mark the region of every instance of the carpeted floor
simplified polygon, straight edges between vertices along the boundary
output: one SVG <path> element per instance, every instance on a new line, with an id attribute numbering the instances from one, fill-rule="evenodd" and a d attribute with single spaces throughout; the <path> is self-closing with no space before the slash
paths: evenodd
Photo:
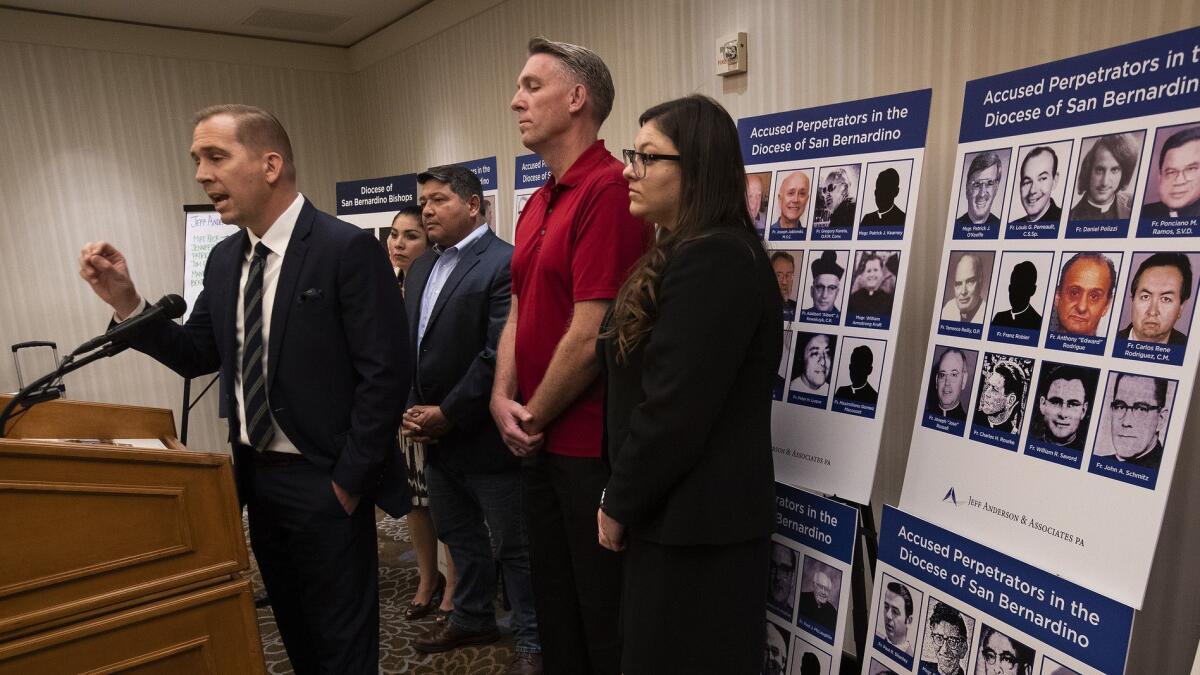
<path id="1" fill-rule="evenodd" d="M 378 512 L 378 520 L 381 632 L 380 673 L 468 675 L 496 675 L 503 672 L 513 656 L 511 633 L 508 629 L 507 613 L 498 618 L 504 638 L 496 644 L 482 647 L 467 647 L 436 655 L 422 655 L 412 648 L 412 641 L 435 625 L 432 616 L 416 622 L 405 621 L 403 613 L 418 584 L 418 576 L 415 559 L 405 520 L 395 520 Z M 264 607 L 257 610 L 264 655 L 268 672 L 274 675 L 293 673 L 269 607 Z M 263 595 L 261 580 L 251 551 L 251 568 L 249 573 L 258 598 Z"/>

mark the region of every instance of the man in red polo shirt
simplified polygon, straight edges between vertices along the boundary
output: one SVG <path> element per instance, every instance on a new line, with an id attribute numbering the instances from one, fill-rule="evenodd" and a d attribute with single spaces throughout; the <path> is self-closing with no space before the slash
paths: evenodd
<path id="1" fill-rule="evenodd" d="M 529 200 L 518 222 L 512 268 L 512 305 L 499 345 L 491 410 L 507 446 L 524 459 L 524 506 L 529 527 L 530 559 L 546 673 L 609 675 L 620 672 L 619 606 L 620 557 L 597 544 L 595 514 L 609 473 L 601 458 L 604 388 L 594 344 L 604 315 L 631 267 L 653 239 L 652 226 L 629 215 L 628 185 L 621 175 L 622 166 L 598 139 L 599 128 L 611 110 L 614 90 L 609 70 L 597 55 L 584 47 L 537 38 L 529 42 L 529 57 L 519 77 L 517 92 L 512 102 L 524 146 L 540 155 L 553 175 Z"/>

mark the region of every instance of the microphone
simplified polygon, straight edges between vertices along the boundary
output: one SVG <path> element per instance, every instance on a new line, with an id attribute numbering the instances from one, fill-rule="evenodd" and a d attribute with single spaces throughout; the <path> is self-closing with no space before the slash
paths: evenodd
<path id="1" fill-rule="evenodd" d="M 88 352 L 110 343 L 125 341 L 141 332 L 150 324 L 162 320 L 173 320 L 182 316 L 188 307 L 182 297 L 174 294 L 163 296 L 155 305 L 147 307 L 145 311 L 118 324 L 105 333 L 89 340 L 81 345 L 72 352 L 72 356 Z"/>

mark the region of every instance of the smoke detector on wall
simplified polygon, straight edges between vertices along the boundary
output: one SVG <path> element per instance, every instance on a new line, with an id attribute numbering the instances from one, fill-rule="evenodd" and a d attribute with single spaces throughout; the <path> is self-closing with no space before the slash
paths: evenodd
<path id="1" fill-rule="evenodd" d="M 747 60 L 748 56 L 747 47 L 748 38 L 746 32 L 739 32 L 719 38 L 716 44 L 716 74 L 720 76 L 727 76 L 747 72 Z"/>

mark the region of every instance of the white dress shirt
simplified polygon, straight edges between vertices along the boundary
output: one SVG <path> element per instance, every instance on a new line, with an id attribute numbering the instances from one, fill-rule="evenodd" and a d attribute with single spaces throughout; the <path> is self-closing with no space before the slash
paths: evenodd
<path id="1" fill-rule="evenodd" d="M 426 331 L 431 314 L 442 289 L 445 283 L 461 259 L 461 252 L 467 249 L 488 230 L 488 225 L 485 223 L 480 225 L 455 245 L 444 249 L 435 245 L 434 249 L 439 255 L 431 270 L 422 295 L 418 331 L 418 345 L 420 345 Z"/>

